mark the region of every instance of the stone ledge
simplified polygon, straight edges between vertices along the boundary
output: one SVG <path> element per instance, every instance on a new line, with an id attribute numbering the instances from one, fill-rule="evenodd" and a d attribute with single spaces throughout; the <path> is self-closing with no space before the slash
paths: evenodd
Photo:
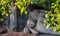
<path id="1" fill-rule="evenodd" d="M 0 35 L 1 36 L 52 36 L 54 35 L 42 34 L 38 35 L 34 34 L 25 33 L 21 32 L 7 32 L 9 33 L 1 34 Z"/>
<path id="2" fill-rule="evenodd" d="M 1 34 L 0 35 L 1 36 L 36 36 L 38 35 L 32 34 L 31 34 L 20 32 L 9 32 L 11 33 Z"/>

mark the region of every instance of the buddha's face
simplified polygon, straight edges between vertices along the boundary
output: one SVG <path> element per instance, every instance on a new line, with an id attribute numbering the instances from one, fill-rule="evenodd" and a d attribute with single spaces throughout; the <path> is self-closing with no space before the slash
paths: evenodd
<path id="1" fill-rule="evenodd" d="M 33 20 L 29 19 L 27 21 L 27 26 L 31 27 L 31 28 L 35 26 L 35 22 Z"/>

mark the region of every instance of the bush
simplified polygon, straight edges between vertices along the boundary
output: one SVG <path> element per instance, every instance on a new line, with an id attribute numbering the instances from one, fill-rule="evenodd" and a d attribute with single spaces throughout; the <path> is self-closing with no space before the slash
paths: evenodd
<path id="1" fill-rule="evenodd" d="M 47 12 L 49 13 L 46 15 L 46 18 L 47 22 L 45 23 L 46 27 L 50 27 L 54 29 L 54 32 L 56 32 L 60 33 L 60 0 L 56 0 L 58 1 L 51 3 L 51 10 Z"/>

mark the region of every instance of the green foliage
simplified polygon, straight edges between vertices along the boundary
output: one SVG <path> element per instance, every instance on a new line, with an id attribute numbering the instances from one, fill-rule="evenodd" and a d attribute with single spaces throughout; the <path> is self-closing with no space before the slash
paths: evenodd
<path id="1" fill-rule="evenodd" d="M 22 16 L 22 13 L 27 14 L 28 13 L 26 9 L 29 4 L 30 4 L 30 0 L 16 0 L 15 5 L 20 9 L 20 13 Z"/>
<path id="2" fill-rule="evenodd" d="M 31 0 L 31 4 L 37 4 L 42 6 L 48 10 L 50 9 L 50 0 Z"/>
<path id="3" fill-rule="evenodd" d="M 5 19 L 3 18 L 9 16 L 10 10 L 9 11 L 10 8 L 9 1 L 10 3 L 14 0 L 1 0 L 0 3 L 0 22 L 1 22 Z M 20 9 L 20 13 L 22 16 L 22 13 L 27 14 L 28 13 L 26 9 L 28 5 L 29 3 L 30 5 L 30 0 L 15 0 L 14 3 L 15 1 L 15 6 L 16 6 Z"/>
<path id="4" fill-rule="evenodd" d="M 60 33 L 60 0 L 56 0 L 56 2 L 51 3 L 51 10 L 47 12 L 49 13 L 46 15 L 46 18 L 47 22 L 45 23 L 46 27 L 50 27 L 54 29 L 54 32 L 56 32 Z"/>
<path id="5" fill-rule="evenodd" d="M 47 0 L 32 0 L 31 3 L 36 4 L 41 4 L 45 2 Z"/>
<path id="6" fill-rule="evenodd" d="M 9 6 L 11 6 L 7 3 L 10 1 L 6 0 L 1 0 L 0 3 L 0 21 L 1 23 L 4 19 L 3 18 L 7 16 L 8 16 L 8 15 L 10 11 L 9 10 Z"/>
<path id="7" fill-rule="evenodd" d="M 34 4 L 38 4 L 42 6 L 48 10 L 52 9 L 49 7 L 51 7 L 51 3 L 56 2 L 56 0 L 31 0 L 31 3 Z"/>

